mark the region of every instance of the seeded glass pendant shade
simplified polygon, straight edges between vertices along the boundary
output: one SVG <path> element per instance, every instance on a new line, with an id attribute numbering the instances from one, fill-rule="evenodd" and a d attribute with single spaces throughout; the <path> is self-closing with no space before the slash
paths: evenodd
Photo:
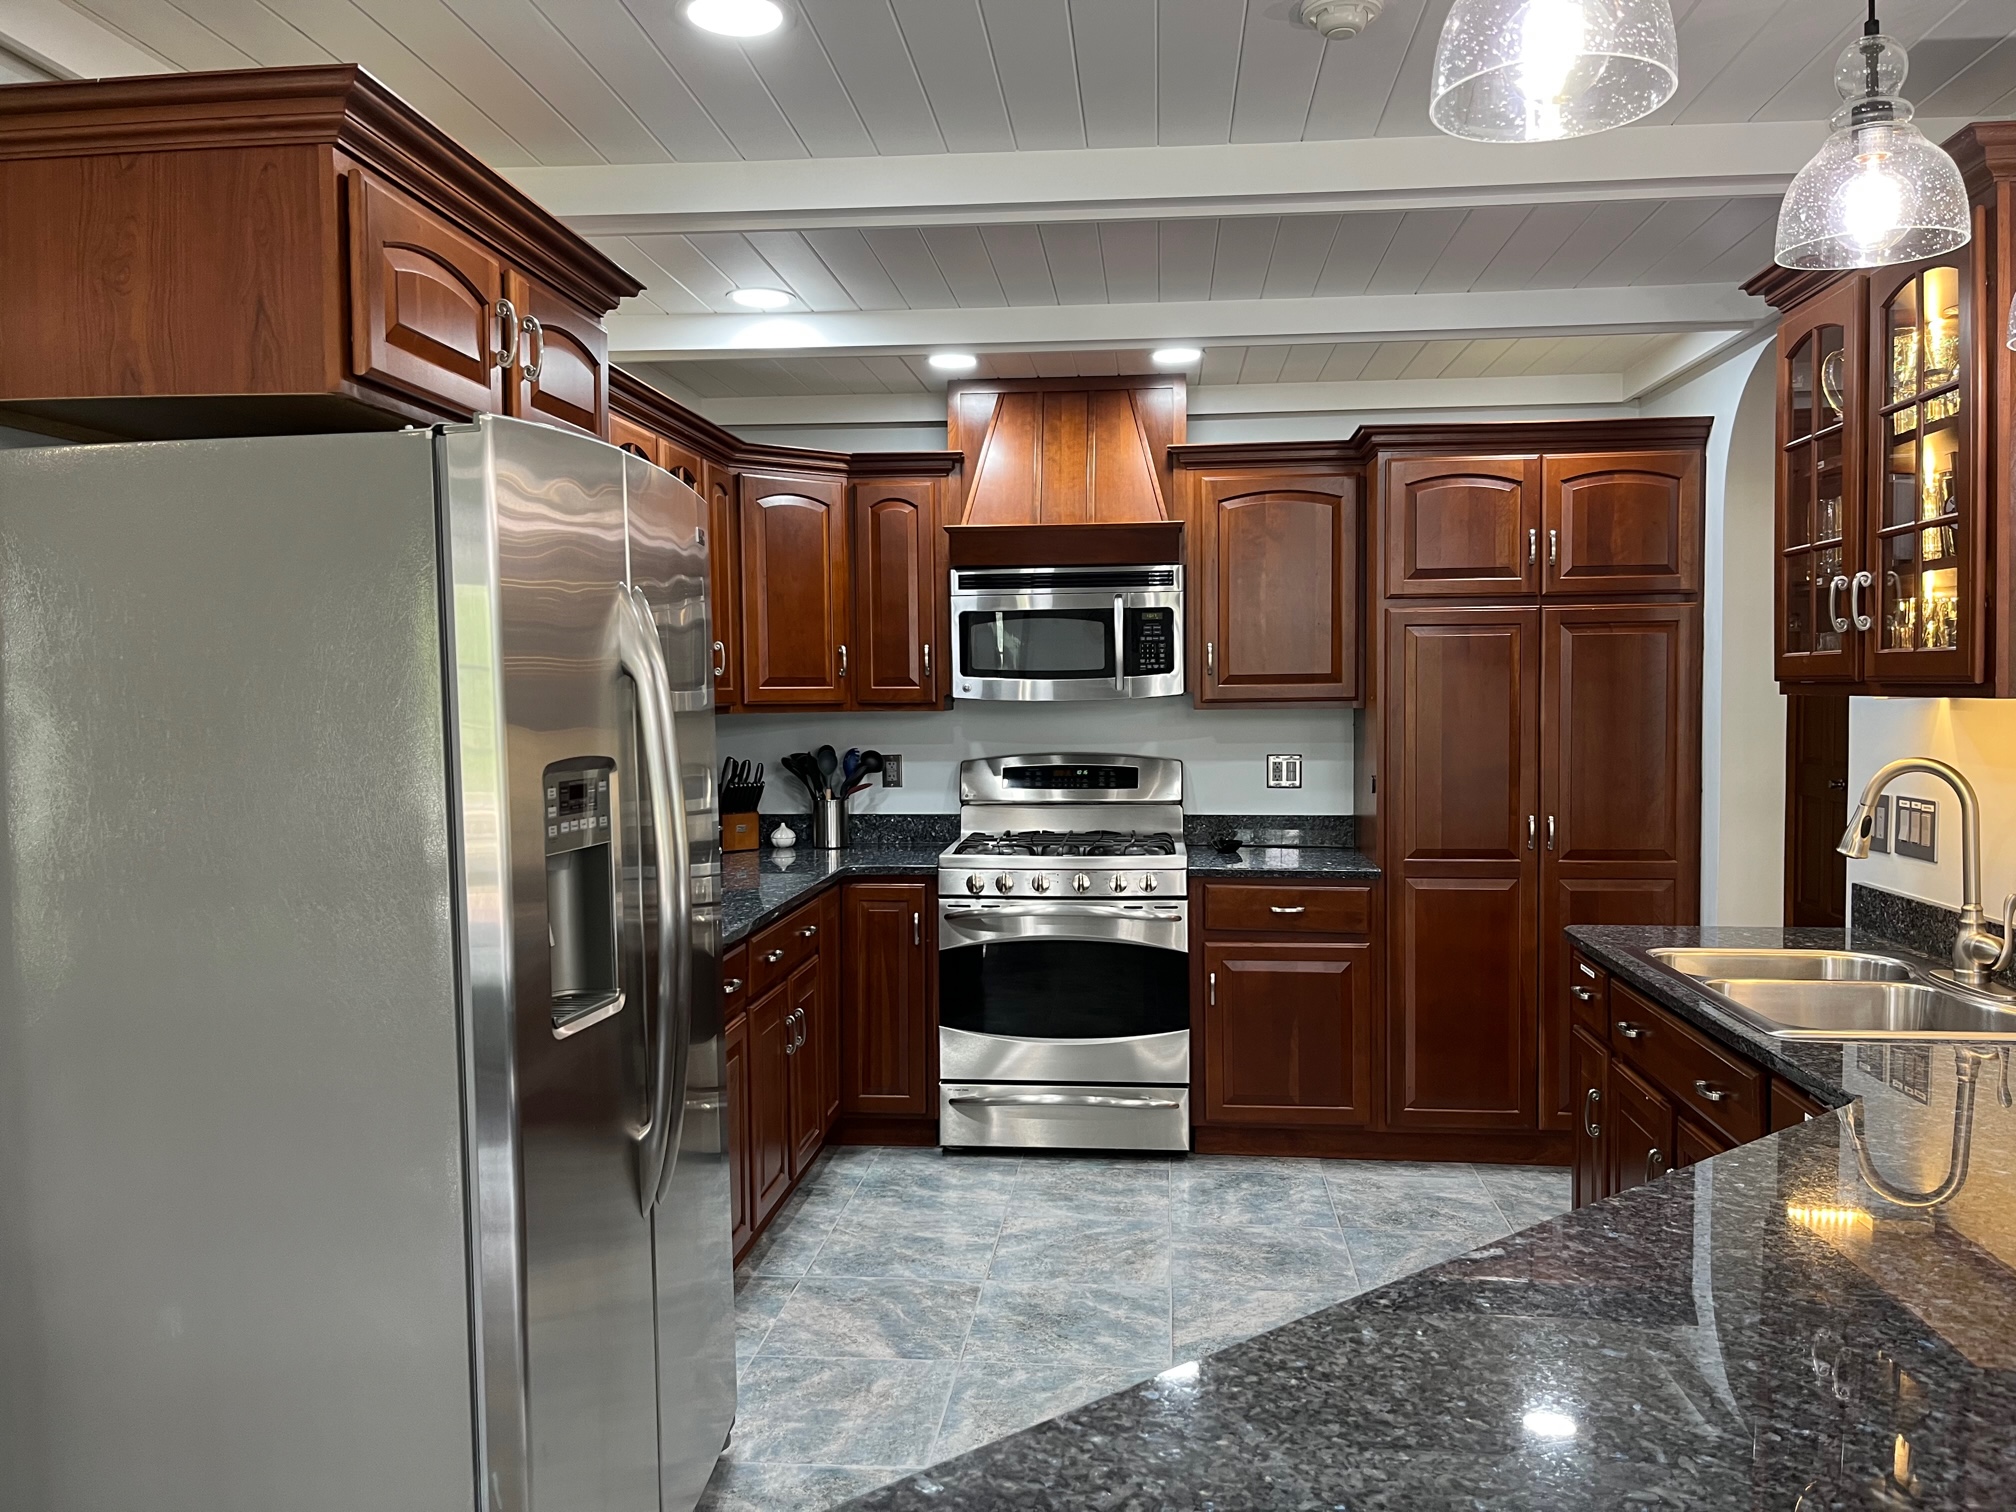
<path id="1" fill-rule="evenodd" d="M 1878 31 L 1872 3 L 1865 33 L 1841 54 L 1834 80 L 1845 101 L 1831 118 L 1832 136 L 1794 179 L 1783 201 L 1776 230 L 1776 263 L 1794 269 L 1849 269 L 1885 266 L 1943 254 L 1970 240 L 1969 203 L 1964 182 L 1955 161 L 1911 124 L 1913 108 L 1900 94 L 1908 63 L 1905 49 Z"/>
<path id="2" fill-rule="evenodd" d="M 1437 128 L 1456 137 L 1495 142 L 1540 141 L 1587 135 L 1636 121 L 1662 106 L 1678 88 L 1677 39 L 1668 0 L 1455 0 L 1438 42 L 1429 114 Z"/>

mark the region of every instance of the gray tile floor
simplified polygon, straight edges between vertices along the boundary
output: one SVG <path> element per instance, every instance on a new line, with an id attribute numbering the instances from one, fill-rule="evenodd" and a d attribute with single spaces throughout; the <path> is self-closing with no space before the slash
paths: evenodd
<path id="1" fill-rule="evenodd" d="M 823 1155 L 736 1277 L 740 1407 L 732 1447 L 701 1505 L 704 1512 L 819 1512 L 873 1487 L 1568 1209 L 1571 1188 L 1566 1170 L 1253 1157 L 1122 1158 L 972 1155 L 841 1147 Z"/>

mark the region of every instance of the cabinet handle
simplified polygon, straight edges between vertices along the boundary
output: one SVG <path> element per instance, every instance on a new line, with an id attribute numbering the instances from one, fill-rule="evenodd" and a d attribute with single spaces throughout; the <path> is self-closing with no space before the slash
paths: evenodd
<path id="1" fill-rule="evenodd" d="M 1537 816 L 1529 813 L 1528 822 L 1527 847 L 1529 851 L 1536 849 L 1537 841 Z"/>
<path id="2" fill-rule="evenodd" d="M 1595 995 L 1592 990 L 1579 986 L 1571 985 L 1570 989 L 1571 995 L 1580 1001 L 1587 1003 L 1594 1001 Z"/>
<path id="3" fill-rule="evenodd" d="M 1586 1092 L 1583 1118 L 1587 1135 L 1592 1139 L 1600 1139 L 1601 1129 L 1594 1117 L 1595 1110 L 1600 1104 L 1600 1089 L 1591 1086 Z"/>
<path id="4" fill-rule="evenodd" d="M 1662 1151 L 1657 1147 L 1653 1147 L 1647 1151 L 1646 1162 L 1646 1178 L 1648 1182 L 1656 1179 L 1661 1174 L 1664 1158 Z"/>
<path id="5" fill-rule="evenodd" d="M 797 933 L 801 939 L 810 939 L 816 936 L 818 932 L 818 927 L 815 923 L 801 928 Z"/>
<path id="6" fill-rule="evenodd" d="M 1623 1038 L 1634 1041 L 1644 1037 L 1645 1032 L 1640 1026 L 1621 1020 L 1616 1022 L 1616 1030 Z"/>
<path id="7" fill-rule="evenodd" d="M 913 912 L 912 920 L 913 930 L 913 946 L 921 946 L 921 913 Z"/>
<path id="8" fill-rule="evenodd" d="M 508 298 L 500 297 L 493 308 L 493 313 L 498 320 L 503 334 L 503 345 L 491 354 L 493 363 L 498 368 L 508 370 L 516 358 L 519 336 L 519 319 L 514 305 Z"/>
<path id="9" fill-rule="evenodd" d="M 764 959 L 766 963 L 775 965 L 785 958 L 785 951 L 780 948 L 765 953 Z"/>
<path id="10" fill-rule="evenodd" d="M 1306 905 L 1287 906 L 1277 905 L 1270 905 L 1270 912 L 1277 915 L 1291 916 L 1300 915 L 1306 912 Z"/>
<path id="11" fill-rule="evenodd" d="M 1850 587 L 1850 581 L 1846 575 L 1836 575 L 1828 585 L 1828 619 L 1835 633 L 1845 633 L 1850 627 L 1850 620 L 1840 614 L 1840 594 Z"/>
<path id="12" fill-rule="evenodd" d="M 1556 817 L 1551 814 L 1547 818 L 1547 834 L 1546 847 L 1549 852 L 1553 852 L 1556 848 Z"/>
<path id="13" fill-rule="evenodd" d="M 1538 541 L 1538 528 L 1529 529 L 1528 556 L 1528 566 L 1534 565 L 1537 561 Z"/>
<path id="14" fill-rule="evenodd" d="M 743 979 L 739 978 L 726 978 L 722 984 L 722 992 L 724 997 L 732 995 L 740 991 L 744 984 Z"/>
<path id="15" fill-rule="evenodd" d="M 543 325 L 534 317 L 528 314 L 520 321 L 527 356 L 520 368 L 525 379 L 536 384 L 543 364 L 544 344 Z"/>
<path id="16" fill-rule="evenodd" d="M 1558 564 L 1558 529 L 1550 527 L 1548 531 L 1549 546 L 1548 555 L 1548 565 L 1552 568 Z"/>
<path id="17" fill-rule="evenodd" d="M 1855 629 L 1866 632 L 1874 626 L 1874 620 L 1865 610 L 1863 604 L 1863 591 L 1874 584 L 1873 574 L 1864 569 L 1855 574 L 1851 582 L 1851 613 Z"/>
<path id="18" fill-rule="evenodd" d="M 1207 640 L 1206 647 L 1206 665 L 1207 677 L 1215 679 L 1215 642 Z"/>
<path id="19" fill-rule="evenodd" d="M 712 647 L 714 654 L 713 677 L 720 678 L 725 676 L 725 656 L 726 650 L 724 642 L 720 640 L 714 640 Z"/>
<path id="20" fill-rule="evenodd" d="M 932 676 L 932 648 L 930 642 L 922 642 L 922 665 L 923 675 L 928 681 Z"/>
<path id="21" fill-rule="evenodd" d="M 844 679 L 848 674 L 848 647 L 843 643 L 837 646 L 838 672 L 839 677 Z"/>
<path id="22" fill-rule="evenodd" d="M 1597 974 L 1596 970 L 1585 963 L 1577 962 L 1577 969 L 1582 975 L 1593 981 L 1597 978 Z"/>
<path id="23" fill-rule="evenodd" d="M 1704 1099 L 1713 1104 L 1718 1104 L 1726 1100 L 1730 1094 L 1725 1090 L 1716 1088 L 1706 1080 L 1696 1079 L 1693 1084 L 1695 1091 Z"/>
<path id="24" fill-rule="evenodd" d="M 1211 1006 L 1215 1006 L 1216 1000 L 1216 975 L 1215 971 L 1208 974 L 1208 1002 Z"/>

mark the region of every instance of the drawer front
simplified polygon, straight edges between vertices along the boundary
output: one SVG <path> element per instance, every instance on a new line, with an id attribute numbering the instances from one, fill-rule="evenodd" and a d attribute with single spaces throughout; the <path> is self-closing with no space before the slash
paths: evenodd
<path id="1" fill-rule="evenodd" d="M 1568 980 L 1569 1008 L 1571 1022 L 1583 1028 L 1599 1041 L 1608 1041 L 1608 997 L 1609 981 L 1607 972 L 1584 959 L 1579 953 L 1571 952 Z"/>
<path id="2" fill-rule="evenodd" d="M 1669 1013 L 1613 981 L 1609 990 L 1612 1048 L 1664 1090 L 1678 1106 L 1740 1144 L 1766 1133 L 1766 1075 L 1757 1067 L 1717 1045 Z"/>
<path id="3" fill-rule="evenodd" d="M 751 994 L 760 994 L 787 978 L 801 964 L 817 955 L 822 932 L 820 907 L 816 901 L 752 937 L 748 944 L 748 971 Z"/>
<path id="4" fill-rule="evenodd" d="M 721 996 L 721 1021 L 725 1027 L 744 1015 L 752 996 L 749 984 L 749 947 L 745 942 L 728 948 L 721 957 L 720 972 Z"/>
<path id="5" fill-rule="evenodd" d="M 1211 931 L 1251 931 L 1366 935 L 1371 930 L 1372 888 L 1360 886 L 1320 887 L 1315 886 L 1206 883 L 1204 889 L 1204 927 Z"/>

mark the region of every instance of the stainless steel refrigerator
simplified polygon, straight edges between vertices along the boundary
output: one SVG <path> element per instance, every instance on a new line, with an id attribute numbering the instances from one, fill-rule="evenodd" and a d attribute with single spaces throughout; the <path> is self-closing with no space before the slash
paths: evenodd
<path id="1" fill-rule="evenodd" d="M 600 442 L 506 419 L 430 431 L 36 449 L 0 455 L 0 1486 L 6 1512 L 245 1512 L 473 1508 L 488 1512 L 687 1512 L 731 1427 L 735 1393 L 724 1073 L 716 988 L 719 881 L 703 505 L 683 483 Z"/>

